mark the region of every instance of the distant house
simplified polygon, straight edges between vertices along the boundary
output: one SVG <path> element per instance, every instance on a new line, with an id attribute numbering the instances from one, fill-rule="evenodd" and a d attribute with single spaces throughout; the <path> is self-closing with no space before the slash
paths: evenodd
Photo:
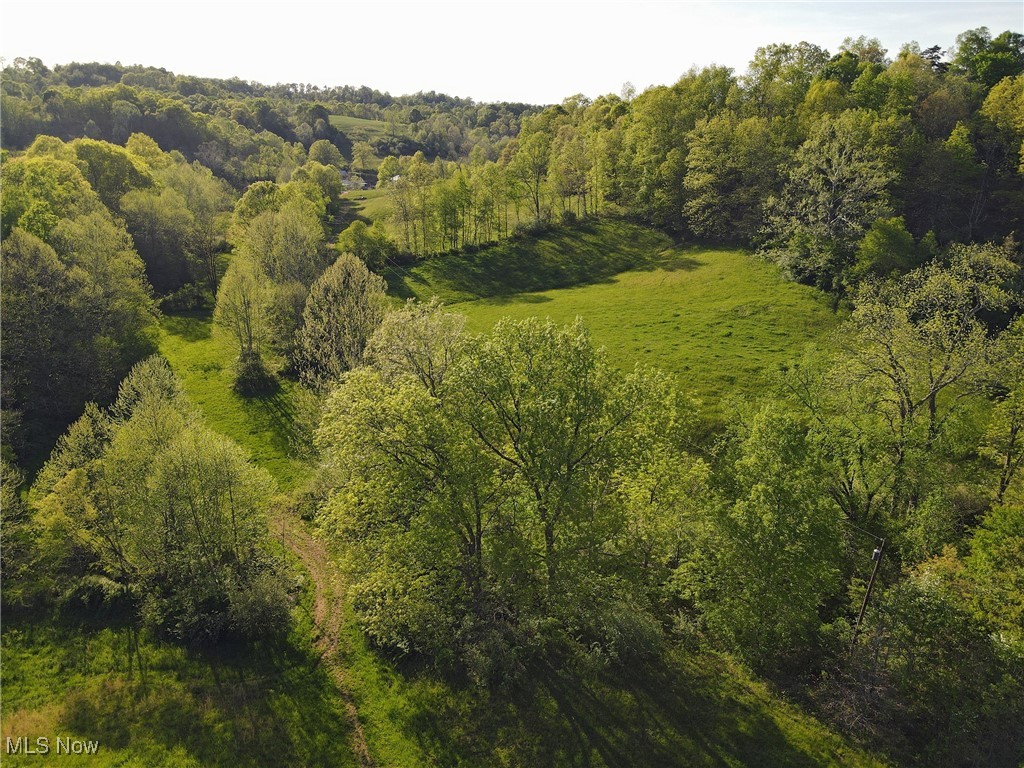
<path id="1" fill-rule="evenodd" d="M 365 181 L 359 174 L 352 174 L 347 170 L 341 170 L 342 184 L 345 189 L 352 190 L 354 189 L 361 190 L 368 188 Z"/>

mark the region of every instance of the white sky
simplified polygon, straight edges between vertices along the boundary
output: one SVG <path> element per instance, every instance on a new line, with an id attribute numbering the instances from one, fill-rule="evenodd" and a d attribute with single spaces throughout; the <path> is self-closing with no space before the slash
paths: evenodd
<path id="1" fill-rule="evenodd" d="M 670 84 L 693 65 L 723 64 L 741 73 L 759 45 L 807 40 L 835 52 L 844 36 L 878 37 L 893 56 L 905 41 L 950 48 L 959 32 L 985 25 L 995 34 L 1007 29 L 1024 32 L 1024 2 L 1016 0 L 989 2 L 915 2 L 854 0 L 841 2 L 727 2 L 556 0 L 397 3 L 390 0 L 263 2 L 256 0 L 180 0 L 176 2 L 70 2 L 3 0 L 0 4 L 0 57 L 38 56 L 48 65 L 78 61 L 137 63 L 166 68 L 180 74 L 239 78 L 267 83 L 300 82 L 321 85 L 366 85 L 396 95 L 430 89 L 482 101 L 501 100 L 551 104 L 577 92 L 590 96 L 620 92 L 623 83 L 630 80 L 639 91 L 652 84 Z"/>

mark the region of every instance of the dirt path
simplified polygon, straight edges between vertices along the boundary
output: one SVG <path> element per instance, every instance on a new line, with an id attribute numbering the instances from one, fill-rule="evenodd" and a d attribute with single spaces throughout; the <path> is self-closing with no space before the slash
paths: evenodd
<path id="1" fill-rule="evenodd" d="M 281 514 L 274 521 L 273 527 L 277 536 L 301 561 L 313 582 L 315 593 L 313 620 L 320 634 L 315 643 L 327 672 L 335 682 L 342 698 L 351 728 L 351 746 L 362 768 L 375 768 L 376 764 L 372 758 L 350 690 L 347 671 L 340 661 L 341 630 L 342 616 L 341 603 L 343 591 L 338 576 L 336 568 L 332 566 L 329 553 L 324 543 L 313 536 L 302 521 L 287 514 Z"/>

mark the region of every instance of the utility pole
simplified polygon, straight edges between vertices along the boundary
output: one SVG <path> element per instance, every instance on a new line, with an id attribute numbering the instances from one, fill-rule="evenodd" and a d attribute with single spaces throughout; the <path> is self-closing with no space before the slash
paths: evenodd
<path id="1" fill-rule="evenodd" d="M 855 646 L 869 599 L 872 592 L 884 551 L 885 543 L 885 539 L 881 538 L 878 546 L 873 550 L 872 557 L 874 565 L 867 587 L 856 623 L 851 644 L 851 650 Z"/>

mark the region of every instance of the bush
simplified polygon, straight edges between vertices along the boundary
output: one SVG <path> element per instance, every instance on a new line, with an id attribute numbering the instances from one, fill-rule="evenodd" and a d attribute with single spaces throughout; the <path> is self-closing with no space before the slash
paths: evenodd
<path id="1" fill-rule="evenodd" d="M 207 290 L 200 283 L 188 283 L 160 300 L 160 307 L 162 311 L 169 313 L 182 313 L 202 308 L 212 303 L 212 298 Z"/>

